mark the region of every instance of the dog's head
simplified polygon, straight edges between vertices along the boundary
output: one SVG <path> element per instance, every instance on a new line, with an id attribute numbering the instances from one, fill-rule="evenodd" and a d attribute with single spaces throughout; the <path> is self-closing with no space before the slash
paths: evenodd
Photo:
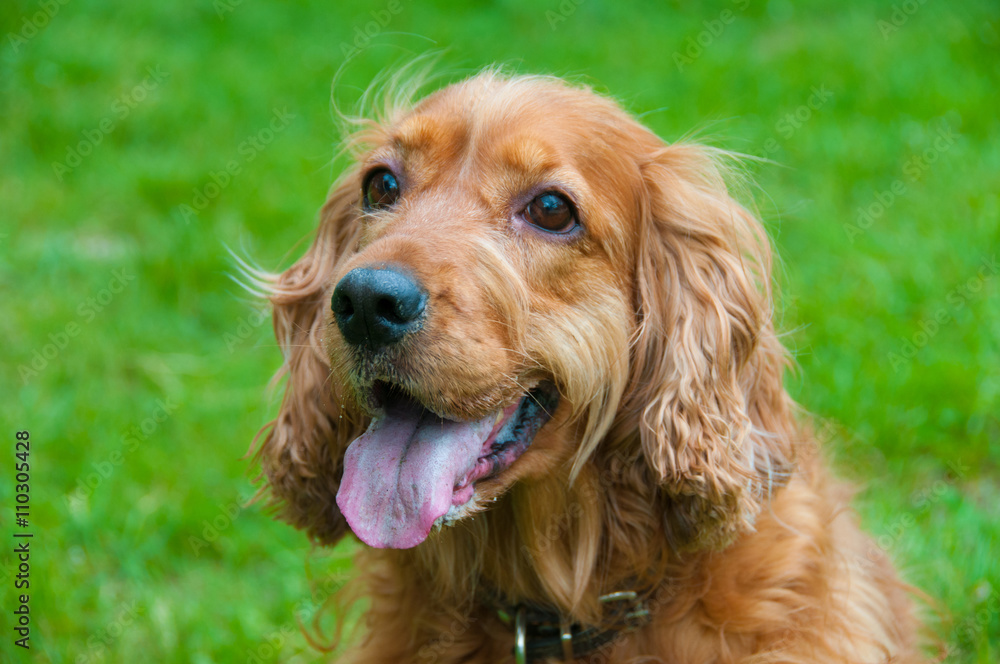
<path id="1" fill-rule="evenodd" d="M 781 384 L 783 356 L 770 324 L 769 249 L 755 218 L 728 195 L 713 151 L 693 145 L 667 145 L 607 99 L 548 77 L 505 77 L 488 72 L 432 94 L 407 111 L 363 131 L 364 153 L 331 191 L 315 241 L 304 257 L 272 281 L 275 327 L 290 375 L 281 409 L 258 454 L 285 518 L 325 543 L 337 540 L 348 524 L 362 540 L 376 547 L 406 548 L 418 545 L 437 524 L 453 522 L 482 509 L 516 482 L 556 474 L 568 481 L 612 448 L 654 482 L 665 526 L 678 542 L 719 541 L 749 524 L 791 457 L 778 434 L 787 406 Z"/>

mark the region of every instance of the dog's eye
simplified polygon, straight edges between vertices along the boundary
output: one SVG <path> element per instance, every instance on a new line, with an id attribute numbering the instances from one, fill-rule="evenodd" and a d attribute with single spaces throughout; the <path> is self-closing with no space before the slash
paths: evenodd
<path id="1" fill-rule="evenodd" d="M 364 204 L 365 210 L 375 210 L 391 206 L 398 200 L 400 193 L 399 183 L 394 175 L 388 169 L 376 169 L 367 178 L 363 188 Z"/>
<path id="2" fill-rule="evenodd" d="M 552 192 L 546 192 L 533 199 L 529 204 L 526 210 L 526 216 L 529 222 L 544 230 L 555 233 L 566 233 L 572 230 L 577 224 L 576 213 L 570 202 L 562 195 Z"/>

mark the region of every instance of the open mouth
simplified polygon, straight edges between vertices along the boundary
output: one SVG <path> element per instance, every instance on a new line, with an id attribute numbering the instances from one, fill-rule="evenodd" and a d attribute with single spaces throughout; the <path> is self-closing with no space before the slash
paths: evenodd
<path id="1" fill-rule="evenodd" d="M 478 420 L 459 422 L 440 417 L 400 390 L 384 383 L 374 385 L 373 392 L 379 411 L 366 432 L 352 443 L 345 454 L 343 475 L 336 502 L 352 529 L 363 542 L 378 548 L 410 548 L 425 540 L 434 525 L 447 520 L 474 498 L 476 483 L 495 477 L 515 462 L 524 452 L 558 406 L 559 394 L 553 383 L 543 382 L 530 390 L 517 401 Z"/>

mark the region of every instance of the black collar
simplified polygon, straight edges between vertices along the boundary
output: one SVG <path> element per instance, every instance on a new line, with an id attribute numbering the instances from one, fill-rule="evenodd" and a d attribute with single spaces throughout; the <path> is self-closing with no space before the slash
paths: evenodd
<path id="1" fill-rule="evenodd" d="M 635 591 L 621 591 L 602 595 L 599 599 L 606 609 L 600 627 L 584 627 L 577 623 L 571 623 L 556 610 L 527 604 L 513 606 L 497 605 L 497 613 L 501 620 L 515 631 L 514 664 L 530 664 L 552 659 L 568 662 L 593 652 L 615 640 L 619 634 L 630 632 L 649 623 L 650 615 L 641 597 Z"/>

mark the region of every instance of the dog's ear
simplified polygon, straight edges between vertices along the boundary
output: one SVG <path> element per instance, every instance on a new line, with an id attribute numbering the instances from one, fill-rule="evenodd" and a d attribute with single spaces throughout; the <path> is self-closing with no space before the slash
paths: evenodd
<path id="1" fill-rule="evenodd" d="M 664 524 L 671 542 L 679 548 L 721 547 L 753 522 L 772 489 L 786 477 L 794 428 L 782 383 L 785 355 L 771 323 L 770 251 L 765 232 L 756 218 L 729 195 L 721 163 L 725 153 L 696 145 L 676 144 L 658 149 L 642 166 L 646 192 L 639 243 L 635 298 L 639 320 L 626 405 L 640 433 L 642 453 L 659 485 L 664 502 Z"/>
<path id="2" fill-rule="evenodd" d="M 331 280 L 341 259 L 356 244 L 359 226 L 357 207 L 358 192 L 357 176 L 349 174 L 335 187 L 321 212 L 321 222 L 315 239 L 304 256 L 269 284 L 269 298 L 273 306 L 274 330 L 285 359 L 276 380 L 287 374 L 288 378 L 279 412 L 275 420 L 262 430 L 263 441 L 256 454 L 270 489 L 269 503 L 277 508 L 282 519 L 307 532 L 310 537 L 324 544 L 332 544 L 346 533 L 347 525 L 337 506 L 336 497 L 342 473 L 343 454 L 350 442 L 364 431 L 362 417 L 343 405 L 339 386 L 331 382 L 331 366 L 323 344 L 325 316 L 332 287 Z"/>

